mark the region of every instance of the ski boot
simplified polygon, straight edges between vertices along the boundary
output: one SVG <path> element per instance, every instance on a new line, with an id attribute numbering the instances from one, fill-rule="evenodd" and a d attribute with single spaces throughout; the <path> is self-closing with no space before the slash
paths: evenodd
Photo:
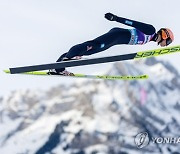
<path id="1" fill-rule="evenodd" d="M 61 72 L 56 72 L 56 70 L 54 68 L 53 70 L 49 70 L 48 74 L 51 75 L 56 75 L 69 76 L 74 76 L 74 74 L 73 73 L 66 70 L 64 70 Z"/>

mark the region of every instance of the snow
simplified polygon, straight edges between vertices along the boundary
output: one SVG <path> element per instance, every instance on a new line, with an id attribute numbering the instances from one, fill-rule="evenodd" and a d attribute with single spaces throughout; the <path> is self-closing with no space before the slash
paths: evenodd
<path id="1" fill-rule="evenodd" d="M 107 112 L 104 116 L 98 116 L 98 114 L 95 118 L 96 120 L 94 122 L 95 130 L 105 133 L 110 132 L 114 132 L 118 130 L 118 127 L 116 119 L 115 121 L 116 117 L 112 120 L 111 118 L 110 120 L 110 116 Z"/>
<path id="2" fill-rule="evenodd" d="M 86 148 L 86 153 L 89 154 L 93 154 L 91 153 L 95 150 L 102 151 L 97 154 L 107 154 L 108 152 L 108 148 L 106 146 L 102 145 L 98 144 L 100 145 L 89 146 L 91 147 Z"/>
<path id="3" fill-rule="evenodd" d="M 1 123 L 0 128 L 0 144 L 3 144 L 3 142 L 5 138 L 8 133 L 15 130 L 22 121 L 22 118 L 20 118 L 16 120 L 10 120 L 7 116 L 4 120 L 3 118 L 3 123 Z"/>
<path id="4" fill-rule="evenodd" d="M 149 69 L 151 73 L 152 74 L 154 75 L 150 77 L 156 82 L 154 83 L 158 83 L 160 79 L 161 80 L 170 80 L 175 76 L 169 72 L 161 63 L 154 65 Z"/>
<path id="5" fill-rule="evenodd" d="M 60 146 L 56 146 L 58 147 L 54 148 L 52 152 L 54 153 L 61 154 L 71 154 L 71 151 L 64 151 L 62 147 Z"/>

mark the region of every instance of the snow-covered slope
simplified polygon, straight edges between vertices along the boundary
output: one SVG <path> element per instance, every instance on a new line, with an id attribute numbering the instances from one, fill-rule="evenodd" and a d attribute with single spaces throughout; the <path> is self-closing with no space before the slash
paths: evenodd
<path id="1" fill-rule="evenodd" d="M 168 63 L 158 61 L 154 58 L 150 58 L 145 61 L 138 61 L 130 63 L 115 63 L 105 74 L 117 75 L 132 74 L 130 75 L 149 74 L 150 78 L 144 81 L 121 81 L 83 80 L 70 86 L 64 86 L 60 85 L 52 88 L 47 91 L 33 91 L 29 90 L 12 92 L 8 97 L 0 98 L 0 153 L 3 154 L 43 154 L 48 153 L 63 154 L 91 154 L 102 153 L 114 154 L 118 153 L 123 154 L 140 153 L 144 154 L 157 153 L 175 153 L 180 151 L 180 147 L 176 144 L 152 144 L 142 149 L 138 149 L 134 142 L 134 138 L 139 132 L 146 131 L 151 136 L 168 137 L 178 137 L 180 130 L 180 81 L 178 72 Z"/>

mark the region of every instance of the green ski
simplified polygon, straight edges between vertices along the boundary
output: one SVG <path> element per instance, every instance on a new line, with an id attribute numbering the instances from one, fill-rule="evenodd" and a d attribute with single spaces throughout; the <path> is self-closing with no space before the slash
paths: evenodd
<path id="1" fill-rule="evenodd" d="M 84 78 L 97 79 L 112 80 L 137 80 L 148 79 L 148 75 L 143 75 L 133 76 L 127 75 L 129 76 L 118 76 L 102 75 L 94 75 L 78 74 L 74 74 L 74 76 L 70 76 L 60 75 L 56 74 L 56 75 L 49 74 L 48 72 L 44 71 L 35 71 L 33 72 L 29 72 L 21 73 L 19 74 L 27 75 L 48 76 L 57 76 L 61 77 L 59 76 L 70 77 Z M 10 71 L 8 70 L 4 70 L 4 72 L 10 74 Z"/>

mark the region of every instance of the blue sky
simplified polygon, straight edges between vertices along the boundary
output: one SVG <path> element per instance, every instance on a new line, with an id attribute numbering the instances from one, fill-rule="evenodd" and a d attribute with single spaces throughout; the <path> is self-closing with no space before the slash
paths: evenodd
<path id="1" fill-rule="evenodd" d="M 116 22 L 110 22 L 104 19 L 104 13 L 111 12 L 120 16 L 153 24 L 158 29 L 162 27 L 170 27 L 175 34 L 175 42 L 171 45 L 179 45 L 180 39 L 180 30 L 179 32 L 180 22 L 178 22 L 180 1 L 178 0 L 172 0 L 170 4 L 161 0 L 160 1 L 154 0 L 148 1 L 140 0 L 136 1 L 132 0 L 121 1 L 115 0 L 108 1 L 100 0 L 93 0 L 89 1 L 77 0 L 76 1 L 70 0 L 33 0 L 29 1 L 19 0 L 2 0 L 0 3 L 0 52 L 1 54 L 0 59 L 0 69 L 2 70 L 6 68 L 17 66 L 29 65 L 55 62 L 58 57 L 63 53 L 68 51 L 71 46 L 97 37 L 107 32 L 112 28 L 117 26 L 122 27 L 127 27 Z M 61 84 L 68 84 L 82 79 L 58 78 L 50 78 L 34 77 L 18 75 L 10 75 L 4 74 L 1 70 L 0 75 L 0 79 L 1 90 L 0 95 L 7 94 L 12 90 L 34 88 L 44 89 Z M 125 45 L 113 47 L 102 53 L 93 56 L 91 57 L 107 56 L 134 52 L 157 48 L 155 43 L 152 42 L 142 46 L 131 46 Z M 97 66 L 80 67 L 69 69 L 78 73 L 86 73 L 91 74 L 100 72 L 103 72 L 103 69 L 110 66 L 109 63 Z M 176 54 L 159 57 L 157 58 L 170 61 L 180 72 L 180 59 L 179 54 Z"/>

